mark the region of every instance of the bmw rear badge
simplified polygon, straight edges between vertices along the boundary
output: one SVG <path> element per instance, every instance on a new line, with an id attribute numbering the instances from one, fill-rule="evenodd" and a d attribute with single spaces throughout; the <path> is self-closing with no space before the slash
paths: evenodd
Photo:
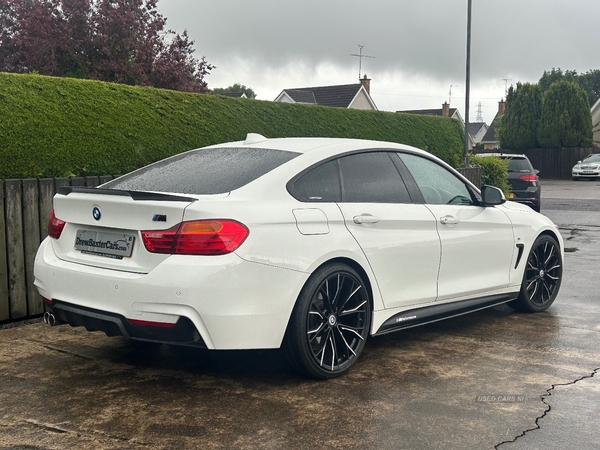
<path id="1" fill-rule="evenodd" d="M 92 211 L 92 214 L 95 220 L 100 220 L 101 216 L 101 212 L 99 208 L 98 207 L 94 207 Z"/>

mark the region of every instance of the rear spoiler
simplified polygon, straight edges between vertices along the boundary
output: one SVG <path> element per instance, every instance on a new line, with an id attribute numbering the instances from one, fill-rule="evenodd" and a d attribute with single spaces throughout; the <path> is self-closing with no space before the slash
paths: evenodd
<path id="1" fill-rule="evenodd" d="M 57 194 L 66 196 L 72 193 L 95 194 L 104 195 L 127 196 L 137 201 L 169 201 L 194 202 L 198 200 L 197 198 L 187 197 L 175 195 L 142 191 L 133 191 L 113 189 L 101 188 L 75 187 L 61 187 L 57 189 Z"/>

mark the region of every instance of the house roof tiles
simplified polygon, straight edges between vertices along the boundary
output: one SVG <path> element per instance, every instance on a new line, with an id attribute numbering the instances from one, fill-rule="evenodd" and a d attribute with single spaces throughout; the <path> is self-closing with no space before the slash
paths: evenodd
<path id="1" fill-rule="evenodd" d="M 358 93 L 362 86 L 359 82 L 358 84 L 342 85 L 286 89 L 283 91 L 297 103 L 308 103 L 334 107 L 341 107 L 348 108 Z"/>
<path id="2" fill-rule="evenodd" d="M 485 122 L 476 122 L 472 123 L 468 123 L 468 133 L 473 136 L 477 134 L 481 129 L 483 127 L 486 125 Z"/>

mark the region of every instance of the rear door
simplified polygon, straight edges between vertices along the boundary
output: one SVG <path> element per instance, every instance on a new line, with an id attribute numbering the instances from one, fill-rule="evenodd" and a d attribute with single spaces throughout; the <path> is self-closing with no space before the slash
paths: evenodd
<path id="1" fill-rule="evenodd" d="M 435 219 L 425 205 L 413 203 L 406 187 L 389 152 L 373 151 L 345 156 L 338 160 L 341 182 L 342 199 L 338 204 L 343 214 L 346 226 L 361 247 L 374 272 L 386 309 L 434 301 L 437 296 L 437 280 L 440 261 L 440 241 L 437 233 Z"/>

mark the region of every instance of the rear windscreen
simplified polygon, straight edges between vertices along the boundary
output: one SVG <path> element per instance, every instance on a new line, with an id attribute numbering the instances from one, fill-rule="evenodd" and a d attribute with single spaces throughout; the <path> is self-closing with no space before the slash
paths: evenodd
<path id="1" fill-rule="evenodd" d="M 152 191 L 204 195 L 226 193 L 241 187 L 262 176 L 277 167 L 299 155 L 298 153 L 271 149 L 251 148 L 211 148 L 194 150 L 154 163 L 139 170 L 106 183 L 103 187 L 114 189 L 141 191 Z"/>
<path id="2" fill-rule="evenodd" d="M 508 172 L 531 172 L 532 170 L 528 160 L 521 158 L 510 158 L 508 165 Z"/>

